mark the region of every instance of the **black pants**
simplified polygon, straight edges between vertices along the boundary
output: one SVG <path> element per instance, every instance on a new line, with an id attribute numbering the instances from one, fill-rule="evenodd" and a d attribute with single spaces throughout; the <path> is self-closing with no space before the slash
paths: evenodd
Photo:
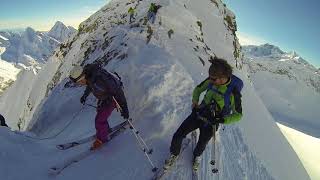
<path id="1" fill-rule="evenodd" d="M 206 123 L 198 118 L 196 113 L 194 112 L 188 116 L 180 126 L 173 136 L 171 143 L 170 152 L 174 155 L 178 155 L 180 152 L 182 142 L 186 135 L 195 130 L 199 128 L 200 130 L 200 134 L 199 139 L 193 153 L 194 156 L 200 156 L 203 152 L 204 151 L 207 144 L 212 137 L 213 135 L 213 126 L 209 125 L 205 126 Z"/>

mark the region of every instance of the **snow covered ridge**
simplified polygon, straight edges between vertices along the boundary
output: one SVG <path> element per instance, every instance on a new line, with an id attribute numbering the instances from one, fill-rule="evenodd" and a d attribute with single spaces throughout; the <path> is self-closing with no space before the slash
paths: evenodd
<path id="1" fill-rule="evenodd" d="M 3 40 L 8 41 L 8 39 L 0 35 L 0 38 Z"/>
<path id="2" fill-rule="evenodd" d="M 35 74 L 54 52 L 55 48 L 65 40 L 75 34 L 76 30 L 71 27 L 67 27 L 62 23 L 58 21 L 54 26 L 49 32 L 37 32 L 31 28 L 27 28 L 23 31 L 16 32 L 8 31 L 0 31 L 0 59 L 9 62 L 15 65 L 5 65 L 5 62 L 1 62 L 2 65 L 0 71 L 0 94 L 12 84 L 16 80 L 16 76 L 19 71 L 18 69 L 25 70 L 29 70 Z M 11 78 L 8 78 L 9 74 Z"/>
<path id="3" fill-rule="evenodd" d="M 7 62 L 0 59 L 0 96 L 9 86 L 13 84 L 13 83 L 16 79 L 16 76 L 20 70 L 16 68 L 13 64 Z M 0 55 L 1 53 L 1 47 L 0 49 Z"/>
<path id="4" fill-rule="evenodd" d="M 45 63 L 52 54 L 55 48 L 61 43 L 68 38 L 75 34 L 76 30 L 71 27 L 67 27 L 63 24 L 61 22 L 57 22 L 49 32 L 39 32 L 29 27 L 25 29 L 25 31 L 20 32 L 0 31 L 1 38 L 0 39 L 0 47 L 5 47 L 6 49 L 1 56 L 1 60 L 2 59 L 9 62 L 22 63 L 27 66 L 31 66 L 38 63 Z"/>
<path id="5" fill-rule="evenodd" d="M 7 158 L 15 155 L 1 156 L 0 171 L 4 178 L 21 179 L 28 177 L 37 180 L 49 179 L 47 172 L 49 166 L 74 155 L 88 148 L 89 144 L 65 153 L 55 149 L 56 144 L 87 136 L 95 132 L 93 120 L 96 110 L 88 106 L 82 106 L 79 101 L 84 89 L 79 87 L 72 87 L 68 78 L 71 68 L 76 64 L 83 64 L 99 60 L 109 71 L 115 71 L 122 77 L 131 116 L 137 129 L 146 141 L 155 150 L 151 158 L 159 168 L 169 154 L 170 141 L 174 132 L 190 112 L 191 96 L 193 88 L 207 77 L 211 57 L 216 56 L 226 59 L 234 66 L 242 66 L 239 51 L 239 43 L 234 35 L 235 27 L 234 17 L 221 1 L 201 0 L 196 1 L 184 0 L 180 1 L 172 0 L 153 1 L 162 6 L 157 15 L 154 25 L 145 20 L 151 0 L 132 1 L 126 0 L 113 0 L 80 25 L 79 33 L 62 44 L 34 79 L 30 73 L 22 77 L 33 80 L 28 83 L 16 83 L 8 89 L 0 102 L 0 110 L 4 112 L 10 126 L 16 126 L 19 118 L 25 124 L 24 128 L 42 137 L 59 135 L 53 139 L 32 144 L 36 148 L 37 159 L 27 154 L 35 151 L 29 146 L 23 146 L 24 157 L 17 160 L 19 165 L 23 164 L 26 170 L 16 174 L 16 168 Z M 235 69 L 235 73 L 244 80 L 245 86 L 243 96 L 244 117 L 238 124 L 227 126 L 219 131 L 218 155 L 219 171 L 218 178 L 211 173 L 211 166 L 208 162 L 211 158 L 211 144 L 203 154 L 199 175 L 201 179 L 309 179 L 299 160 L 250 84 L 245 70 Z M 64 170 L 57 179 L 150 179 L 152 175 L 151 169 L 129 130 L 115 138 L 100 151 Z M 192 149 L 188 148 L 178 168 L 165 179 L 191 179 L 191 159 Z M 131 6 L 136 9 L 135 21 L 129 25 L 127 11 Z M 113 112 L 110 122 L 111 126 L 123 121 L 117 112 Z M 22 144 L 18 141 L 4 141 L 9 149 L 18 149 L 14 143 Z M 95 104 L 95 99 L 89 96 L 88 103 Z M 61 132 L 69 122 L 72 122 L 65 130 Z M 29 166 L 31 161 L 36 167 Z M 3 130 L 0 134 L 9 134 Z M 28 92 L 20 92 L 25 88 Z M 17 97 L 19 101 L 13 101 Z M 7 170 L 4 174 L 2 169 Z M 14 136 L 9 138 L 19 138 Z"/>
<path id="6" fill-rule="evenodd" d="M 305 60 L 301 57 L 294 51 L 288 53 L 284 52 L 277 47 L 269 44 L 264 45 L 258 46 L 249 45 L 251 46 L 243 46 L 242 50 L 244 54 L 246 62 L 248 63 L 250 72 L 255 73 L 259 71 L 264 71 L 269 72 L 280 75 L 287 76 L 290 80 L 294 80 L 297 82 L 302 82 L 308 86 L 313 88 L 320 94 L 320 77 L 319 70 Z"/>
<path id="7" fill-rule="evenodd" d="M 1 60 L 1 58 L 0 59 L 0 96 L 9 86 L 13 84 L 13 83 L 16 79 L 16 75 L 19 73 L 20 69 L 19 69 L 12 64 L 5 61 Z M 6 49 L 7 48 L 1 47 L 0 48 L 0 57 L 1 57 L 1 55 Z M 1 39 L 5 40 L 7 39 L 3 38 Z M 0 43 L 1 45 L 1 40 Z"/>

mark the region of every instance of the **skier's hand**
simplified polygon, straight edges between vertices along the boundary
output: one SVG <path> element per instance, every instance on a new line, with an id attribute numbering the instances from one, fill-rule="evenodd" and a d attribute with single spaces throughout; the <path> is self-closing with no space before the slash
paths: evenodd
<path id="1" fill-rule="evenodd" d="M 225 122 L 224 118 L 220 117 L 216 117 L 215 120 L 216 118 L 216 124 L 222 123 L 221 124 Z"/>
<path id="2" fill-rule="evenodd" d="M 80 99 L 80 103 L 84 105 L 86 101 L 86 97 L 84 96 L 83 95 Z"/>
<path id="3" fill-rule="evenodd" d="M 198 103 L 194 102 L 192 104 L 192 109 L 194 109 L 198 108 Z"/>
<path id="4" fill-rule="evenodd" d="M 224 123 L 224 119 L 221 117 L 214 117 L 216 118 L 210 119 L 208 120 L 211 125 L 217 125 L 221 123 Z"/>
<path id="5" fill-rule="evenodd" d="M 129 112 L 127 111 L 123 111 L 122 110 L 121 115 L 124 119 L 128 119 L 129 117 Z"/>

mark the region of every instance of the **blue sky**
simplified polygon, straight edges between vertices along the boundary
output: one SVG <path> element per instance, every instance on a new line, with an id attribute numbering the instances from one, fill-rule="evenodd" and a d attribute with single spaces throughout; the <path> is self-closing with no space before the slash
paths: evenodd
<path id="1" fill-rule="evenodd" d="M 304 1 L 300 0 L 267 0 L 269 1 L 261 0 L 223 0 L 230 9 L 235 13 L 238 26 L 238 34 L 240 39 L 246 43 L 250 42 L 254 44 L 269 43 L 279 46 L 282 50 L 287 51 L 295 50 L 301 56 L 314 65 L 319 68 L 320 64 L 320 4 L 320 0 L 308 0 Z"/>
<path id="2" fill-rule="evenodd" d="M 56 21 L 61 21 L 67 25 L 71 25 L 77 28 L 79 23 L 83 21 L 99 9 L 109 1 L 107 0 L 1 0 L 0 5 L 0 29 L 17 28 L 24 28 L 29 26 L 37 30 L 49 30 L 53 26 Z"/>
<path id="3" fill-rule="evenodd" d="M 238 36 L 242 43 L 258 44 L 267 43 L 267 42 L 278 46 L 285 51 L 295 50 L 304 58 L 316 66 L 320 67 L 320 49 L 318 44 L 320 43 L 320 0 L 305 0 L 307 1 L 298 0 L 223 0 L 232 11 L 236 14 L 238 26 Z M 79 23 L 83 21 L 106 4 L 110 0 L 1 0 L 0 5 L 0 29 L 24 28 L 28 26 L 32 27 L 37 30 L 49 30 L 54 24 L 58 20 L 77 28 Z"/>

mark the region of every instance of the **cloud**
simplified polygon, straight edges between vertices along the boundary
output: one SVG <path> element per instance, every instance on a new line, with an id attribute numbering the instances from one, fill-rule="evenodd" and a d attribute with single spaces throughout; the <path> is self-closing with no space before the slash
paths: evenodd
<path id="1" fill-rule="evenodd" d="M 267 43 L 267 41 L 261 38 L 250 35 L 243 33 L 239 32 L 238 34 L 237 32 L 237 36 L 239 39 L 239 43 L 242 45 L 259 45 Z"/>

